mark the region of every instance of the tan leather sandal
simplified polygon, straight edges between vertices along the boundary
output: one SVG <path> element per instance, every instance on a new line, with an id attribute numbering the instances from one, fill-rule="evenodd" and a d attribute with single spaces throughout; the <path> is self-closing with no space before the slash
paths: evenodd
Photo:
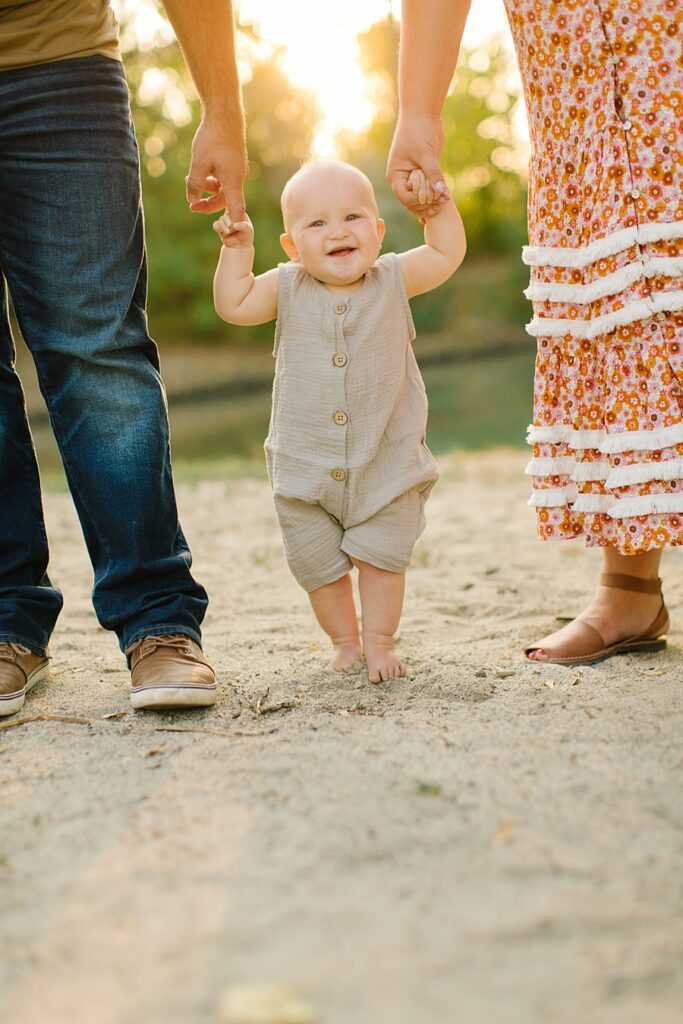
<path id="1" fill-rule="evenodd" d="M 596 663 L 617 654 L 630 653 L 647 653 L 663 650 L 666 646 L 666 634 L 669 627 L 669 615 L 662 596 L 660 609 L 652 624 L 640 634 L 620 640 L 608 646 L 598 631 L 587 623 L 575 620 L 565 630 L 566 637 L 561 644 L 568 654 L 561 657 L 549 657 L 541 662 L 528 657 L 531 652 L 544 649 L 538 644 L 530 645 L 523 651 L 527 659 L 540 665 L 551 664 L 578 665 Z M 629 591 L 661 595 L 661 579 L 646 579 L 623 574 L 603 573 L 600 578 L 601 585 Z"/>

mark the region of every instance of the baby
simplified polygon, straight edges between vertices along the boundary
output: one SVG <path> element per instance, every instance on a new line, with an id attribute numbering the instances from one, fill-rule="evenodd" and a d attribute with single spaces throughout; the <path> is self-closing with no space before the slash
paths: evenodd
<path id="1" fill-rule="evenodd" d="M 404 675 L 404 668 L 393 646 L 403 604 L 405 575 L 415 542 L 424 528 L 423 505 L 439 474 L 425 440 L 428 401 L 411 345 L 415 335 L 408 299 L 437 287 L 453 274 L 465 255 L 465 235 L 460 217 L 449 195 L 434 196 L 419 170 L 411 175 L 411 185 L 440 211 L 425 223 L 425 245 L 400 254 L 379 255 L 385 229 L 370 181 L 361 171 L 338 161 L 306 163 L 288 182 L 281 197 L 285 229 L 280 241 L 290 261 L 255 278 L 252 225 L 247 221 L 232 224 L 226 214 L 213 225 L 224 242 L 214 280 L 214 306 L 224 321 L 253 326 L 276 318 L 275 345 L 276 366 L 270 427 L 264 450 L 289 568 L 309 596 L 315 616 L 334 646 L 331 667 L 340 672 L 357 671 L 364 658 L 373 684 Z M 357 567 L 362 625 L 361 641 L 350 572 Z"/>

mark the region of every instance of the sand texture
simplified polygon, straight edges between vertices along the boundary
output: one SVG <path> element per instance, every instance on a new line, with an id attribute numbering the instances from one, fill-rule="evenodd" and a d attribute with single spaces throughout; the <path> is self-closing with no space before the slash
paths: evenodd
<path id="1" fill-rule="evenodd" d="M 53 675 L 0 734 L 0 1020 L 12 1024 L 280 1024 L 295 1020 L 333 1024 L 679 1024 L 683 1018 L 683 662 L 679 646 L 683 590 L 676 553 L 663 567 L 674 630 L 665 654 L 626 657 L 582 670 L 524 664 L 519 648 L 553 627 L 555 614 L 577 612 L 593 588 L 600 556 L 575 544 L 547 547 L 537 541 L 523 476 L 524 452 L 449 457 L 428 508 L 428 525 L 409 573 L 400 647 L 409 668 L 407 678 L 373 688 L 364 677 L 340 677 L 325 670 L 326 644 L 285 564 L 266 482 L 235 479 L 179 487 L 182 522 L 194 551 L 196 573 L 213 597 L 205 628 L 205 649 L 218 668 L 222 688 L 215 711 L 134 714 L 129 708 L 127 671 L 112 636 L 98 628 L 90 603 L 91 571 L 69 497 L 59 493 L 45 497 L 54 576 L 67 600 L 53 643 Z M 238 988 L 275 989 L 259 1002 Z M 273 1010 L 285 990 L 291 1010 Z"/>

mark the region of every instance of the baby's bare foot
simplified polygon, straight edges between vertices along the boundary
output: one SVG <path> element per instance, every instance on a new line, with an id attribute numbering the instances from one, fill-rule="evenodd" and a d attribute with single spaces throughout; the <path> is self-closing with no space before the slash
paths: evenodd
<path id="1" fill-rule="evenodd" d="M 363 655 L 360 643 L 357 639 L 337 642 L 333 642 L 333 654 L 330 664 L 333 670 L 338 672 L 345 673 L 354 674 L 362 669 L 363 665 Z"/>
<path id="2" fill-rule="evenodd" d="M 371 683 L 375 683 L 405 676 L 405 668 L 394 649 L 394 637 L 376 636 L 369 637 L 365 635 L 363 646 L 365 657 L 367 662 L 369 679 Z"/>

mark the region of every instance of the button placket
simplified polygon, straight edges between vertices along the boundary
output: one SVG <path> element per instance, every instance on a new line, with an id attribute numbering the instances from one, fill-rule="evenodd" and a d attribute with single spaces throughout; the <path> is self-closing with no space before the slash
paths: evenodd
<path id="1" fill-rule="evenodd" d="M 335 432 L 336 442 L 334 446 L 337 454 L 337 465 L 330 470 L 330 477 L 334 484 L 334 489 L 330 497 L 330 503 L 337 515 L 341 516 L 343 499 L 348 473 L 346 468 L 347 458 L 346 442 L 347 432 L 345 428 L 349 419 L 346 409 L 346 368 L 349 362 L 344 331 L 344 319 L 349 307 L 348 302 L 338 301 L 333 304 L 334 319 L 335 349 L 332 356 L 331 368 L 333 387 L 332 407 L 330 411 L 332 428 Z"/>

